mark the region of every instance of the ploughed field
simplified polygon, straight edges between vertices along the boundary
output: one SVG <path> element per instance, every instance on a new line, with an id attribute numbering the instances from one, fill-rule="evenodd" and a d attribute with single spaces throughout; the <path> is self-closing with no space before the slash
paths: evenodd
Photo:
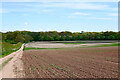
<path id="1" fill-rule="evenodd" d="M 118 48 L 117 46 L 113 46 L 113 47 L 96 47 L 86 48 L 77 48 L 59 49 L 48 49 L 30 50 L 25 50 L 23 54 L 22 60 L 24 65 L 25 78 L 117 78 L 118 76 Z"/>
<path id="2" fill-rule="evenodd" d="M 112 43 L 115 43 L 119 41 L 107 41 L 109 42 L 103 41 L 55 41 L 49 42 L 51 41 L 47 42 L 33 42 L 25 44 L 25 47 L 28 48 L 69 48 L 80 47 L 89 46 L 102 45 L 104 44 L 105 46 L 105 44 L 108 45 Z"/>

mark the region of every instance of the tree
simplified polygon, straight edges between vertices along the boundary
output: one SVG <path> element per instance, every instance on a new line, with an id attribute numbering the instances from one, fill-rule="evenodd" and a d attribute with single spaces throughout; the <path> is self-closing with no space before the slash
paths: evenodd
<path id="1" fill-rule="evenodd" d="M 66 38 L 67 41 L 70 41 L 71 39 L 69 35 L 67 35 Z"/>
<path id="2" fill-rule="evenodd" d="M 19 42 L 23 43 L 25 40 L 25 38 L 21 35 L 17 35 L 15 39 L 15 42 Z"/>
<path id="3" fill-rule="evenodd" d="M 5 41 L 7 38 L 7 36 L 4 32 L 2 35 L 2 41 Z"/>
<path id="4" fill-rule="evenodd" d="M 81 36 L 79 34 L 77 37 L 77 40 L 81 40 Z"/>
<path id="5" fill-rule="evenodd" d="M 15 39 L 14 34 L 13 32 L 7 32 L 7 40 L 14 40 Z"/>
<path id="6" fill-rule="evenodd" d="M 60 39 L 62 41 L 66 40 L 65 39 L 64 36 L 61 36 Z"/>
<path id="7" fill-rule="evenodd" d="M 54 41 L 54 38 L 53 37 L 49 37 L 50 42 L 51 41 Z"/>
<path id="8" fill-rule="evenodd" d="M 25 42 L 24 40 L 25 43 L 32 41 L 34 39 L 29 35 L 24 35 Z"/>
<path id="9" fill-rule="evenodd" d="M 59 38 L 59 35 L 55 35 L 54 38 L 55 41 L 61 40 Z"/>
<path id="10" fill-rule="evenodd" d="M 23 42 L 38 41 L 54 41 L 52 40 L 56 41 L 60 40 L 61 41 L 68 40 L 66 41 L 73 40 L 109 40 L 107 39 L 112 40 L 116 40 L 120 39 L 120 31 L 118 32 L 109 31 L 103 32 L 83 32 L 83 30 L 80 34 L 80 32 L 75 32 L 73 33 L 68 31 L 62 32 L 53 31 L 45 32 L 38 32 L 22 31 L 16 31 L 12 32 L 0 33 L 1 34 L 3 35 L 1 36 L 3 41 L 9 42 L 12 43 Z"/>
<path id="11" fill-rule="evenodd" d="M 43 40 L 46 41 L 48 41 L 49 40 L 47 35 L 44 35 L 44 36 Z"/>
<path id="12" fill-rule="evenodd" d="M 38 38 L 39 41 L 43 41 L 44 40 L 43 36 L 39 35 Z"/>

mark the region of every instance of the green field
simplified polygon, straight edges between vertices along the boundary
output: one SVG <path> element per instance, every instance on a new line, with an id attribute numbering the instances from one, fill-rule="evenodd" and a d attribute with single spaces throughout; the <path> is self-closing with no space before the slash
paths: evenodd
<path id="1" fill-rule="evenodd" d="M 22 43 L 20 43 L 20 42 L 16 44 L 12 44 L 7 42 L 0 42 L 0 45 L 2 45 L 2 54 L 0 54 L 0 57 L 2 57 L 6 56 L 15 51 L 19 50 L 20 46 L 21 48 Z"/>
<path id="2" fill-rule="evenodd" d="M 114 43 L 116 41 L 110 41 L 98 40 L 82 40 L 80 41 L 52 41 L 52 43 L 57 43 L 70 44 L 81 44 L 94 43 Z"/>
<path id="3" fill-rule="evenodd" d="M 28 50 L 35 49 L 66 49 L 64 48 L 35 48 L 27 47 L 29 48 L 24 48 L 24 50 Z"/>
<path id="4" fill-rule="evenodd" d="M 87 46 L 83 47 L 85 48 L 88 47 L 86 48 L 93 47 L 105 47 L 116 46 L 120 46 L 120 43 L 112 43 L 110 44 L 104 44 L 91 46 Z"/>

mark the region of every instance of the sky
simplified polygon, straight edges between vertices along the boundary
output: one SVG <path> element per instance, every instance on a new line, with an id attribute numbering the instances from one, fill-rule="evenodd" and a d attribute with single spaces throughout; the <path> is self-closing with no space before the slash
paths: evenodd
<path id="1" fill-rule="evenodd" d="M 20 31 L 24 30 L 31 31 L 38 31 L 36 32 L 43 31 L 57 31 L 59 32 L 64 31 L 79 32 L 83 31 L 88 32 L 92 32 L 111 31 L 118 31 L 118 2 L 80 2 L 77 0 L 73 1 L 69 0 L 62 1 L 64 0 L 53 0 L 50 2 L 49 0 L 45 0 L 45 2 L 40 1 L 38 2 L 31 2 L 28 0 L 29 1 L 17 2 L 7 2 L 3 1 L 2 3 L 2 7 L 0 7 L 0 13 L 2 17 L 2 21 L 1 28 L 0 28 L 2 32 L 13 31 L 19 30 Z"/>

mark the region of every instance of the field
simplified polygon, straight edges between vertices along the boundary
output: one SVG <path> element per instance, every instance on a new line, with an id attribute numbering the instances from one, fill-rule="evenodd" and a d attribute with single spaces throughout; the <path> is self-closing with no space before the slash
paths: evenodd
<path id="1" fill-rule="evenodd" d="M 1 42 L 0 45 L 2 45 L 2 54 L 0 54 L 0 57 L 2 57 L 6 56 L 15 51 L 16 51 L 21 47 L 22 43 L 13 44 L 6 42 Z"/>
<path id="2" fill-rule="evenodd" d="M 95 47 L 100 46 L 102 45 L 103 47 L 106 46 L 111 46 L 109 45 L 114 46 L 118 46 L 118 45 L 117 41 L 80 41 L 82 42 L 76 41 L 52 41 L 50 42 L 34 42 L 28 43 L 24 46 L 27 48 L 42 48 L 46 49 L 51 48 L 56 48 L 54 49 L 59 48 L 72 48 L 79 47 L 83 47 L 88 46 L 86 47 L 90 46 L 88 47 L 92 46 L 90 47 L 95 46 L 97 46 Z"/>
<path id="3" fill-rule="evenodd" d="M 30 48 L 31 49 L 24 50 L 22 58 L 23 65 L 23 69 L 25 74 L 24 78 L 117 78 L 118 76 L 118 45 L 117 47 L 116 43 L 112 44 L 112 45 L 108 43 L 104 43 L 104 46 L 102 43 L 88 44 L 86 45 L 90 47 L 84 47 L 80 45 L 84 45 L 85 44 L 72 44 L 54 43 L 56 44 L 45 42 L 32 42 L 34 43 L 30 43 L 26 44 L 26 48 Z M 64 48 L 66 46 L 75 46 L 74 48 Z M 75 45 L 79 45 L 79 47 L 75 48 L 77 46 Z M 63 48 L 61 49 L 61 45 L 60 47 L 61 44 Z M 79 48 L 80 46 L 82 48 Z M 97 45 L 99 44 L 100 46 Z M 55 47 L 58 46 L 57 48 Z M 102 48 L 101 46 L 102 44 Z M 59 47 L 60 49 L 58 49 Z M 49 46 L 46 46 L 47 45 Z M 48 49 L 49 48 L 51 49 Z"/>

